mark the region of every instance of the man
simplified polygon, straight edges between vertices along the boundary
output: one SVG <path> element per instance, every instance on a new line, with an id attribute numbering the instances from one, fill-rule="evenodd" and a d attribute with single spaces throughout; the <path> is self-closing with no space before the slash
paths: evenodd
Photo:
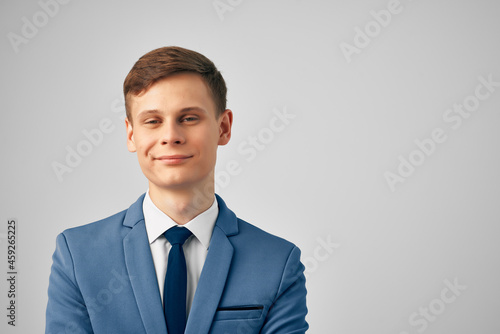
<path id="1" fill-rule="evenodd" d="M 46 333 L 146 333 L 193 334 L 216 333 L 224 334 L 243 333 L 304 333 L 308 329 L 305 280 L 299 249 L 289 242 L 265 232 L 238 218 L 214 192 L 214 176 L 217 148 L 230 142 L 233 112 L 226 108 L 226 85 L 220 73 L 211 61 L 199 53 L 178 47 L 164 47 L 147 53 L 136 62 L 124 82 L 128 151 L 136 152 L 140 166 L 149 183 L 149 190 L 126 210 L 94 223 L 66 230 L 58 236 L 50 278 L 46 319 Z"/>

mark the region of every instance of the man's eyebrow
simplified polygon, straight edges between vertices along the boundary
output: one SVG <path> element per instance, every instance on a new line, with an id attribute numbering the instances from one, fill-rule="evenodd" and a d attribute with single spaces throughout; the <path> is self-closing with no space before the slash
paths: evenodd
<path id="1" fill-rule="evenodd" d="M 159 114 L 162 112 L 157 109 L 147 109 L 149 110 L 144 110 L 139 112 L 138 117 L 145 117 L 149 115 Z M 206 110 L 200 107 L 194 106 L 190 107 L 187 107 L 183 108 L 178 112 L 185 113 L 196 111 L 206 113 Z"/>
<path id="2" fill-rule="evenodd" d="M 159 114 L 160 112 L 159 110 L 155 109 L 152 109 L 148 110 L 144 110 L 139 112 L 137 116 L 138 117 L 143 116 L 147 116 L 151 114 Z"/>
<path id="3" fill-rule="evenodd" d="M 206 110 L 200 107 L 194 106 L 190 107 L 187 107 L 180 110 L 180 112 L 186 112 L 197 111 L 206 113 Z"/>

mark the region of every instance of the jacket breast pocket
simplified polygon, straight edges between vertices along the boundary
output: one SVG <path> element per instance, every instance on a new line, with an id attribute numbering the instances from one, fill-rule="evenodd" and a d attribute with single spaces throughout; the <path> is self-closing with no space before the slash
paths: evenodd
<path id="1" fill-rule="evenodd" d="M 261 318 L 264 309 L 263 305 L 247 305 L 243 306 L 237 306 L 221 307 L 217 308 L 217 310 L 215 314 L 214 321 L 233 320 L 257 320 Z"/>

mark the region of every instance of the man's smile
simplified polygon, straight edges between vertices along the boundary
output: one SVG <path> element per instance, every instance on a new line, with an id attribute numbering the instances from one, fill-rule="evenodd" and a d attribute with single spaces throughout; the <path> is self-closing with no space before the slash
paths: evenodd
<path id="1" fill-rule="evenodd" d="M 173 165 L 180 164 L 184 162 L 193 157 L 192 155 L 165 155 L 154 158 L 154 160 L 157 160 L 162 163 L 169 165 Z"/>

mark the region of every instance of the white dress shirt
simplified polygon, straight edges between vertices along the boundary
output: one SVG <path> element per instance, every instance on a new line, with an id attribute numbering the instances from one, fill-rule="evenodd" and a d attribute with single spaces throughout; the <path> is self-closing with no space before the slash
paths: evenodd
<path id="1" fill-rule="evenodd" d="M 210 208 L 200 214 L 184 225 L 179 225 L 157 207 L 150 198 L 148 189 L 143 202 L 143 210 L 146 228 L 149 242 L 157 277 L 161 299 L 163 300 L 163 294 L 165 277 L 167 268 L 168 256 L 171 246 L 163 234 L 165 231 L 174 226 L 179 226 L 187 228 L 192 232 L 192 236 L 187 239 L 183 246 L 183 250 L 186 258 L 187 278 L 187 298 L 186 303 L 188 316 L 191 307 L 198 282 L 208 251 L 212 233 L 218 214 L 218 204 L 214 195 L 214 201 Z"/>

